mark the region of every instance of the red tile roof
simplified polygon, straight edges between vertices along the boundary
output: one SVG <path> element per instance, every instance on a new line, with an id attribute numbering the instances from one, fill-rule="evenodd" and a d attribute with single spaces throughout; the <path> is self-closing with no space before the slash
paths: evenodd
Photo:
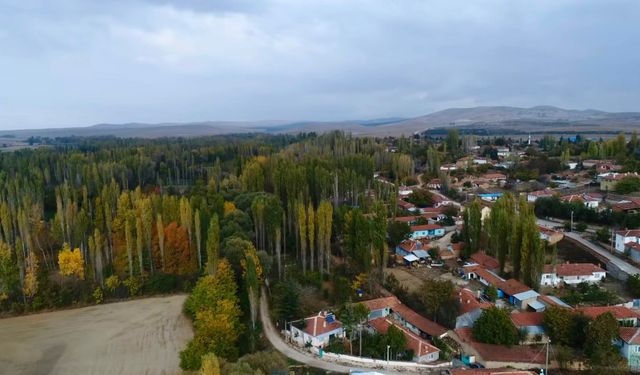
<path id="1" fill-rule="evenodd" d="M 542 312 L 520 312 L 518 313 L 512 313 L 510 316 L 512 321 L 516 327 L 537 326 L 542 326 L 543 314 Z"/>
<path id="2" fill-rule="evenodd" d="M 364 301 L 360 302 L 368 307 L 370 311 L 374 311 L 379 310 L 386 308 L 392 308 L 402 303 L 394 295 L 389 297 L 385 297 Z"/>
<path id="3" fill-rule="evenodd" d="M 529 345 L 506 346 L 480 343 L 473 339 L 471 328 L 461 328 L 455 330 L 455 333 L 464 341 L 470 344 L 480 355 L 485 361 L 515 362 L 538 363 L 545 363 L 545 354 L 543 350 Z"/>
<path id="4" fill-rule="evenodd" d="M 406 240 L 401 243 L 398 246 L 404 250 L 408 252 L 412 252 L 415 250 L 424 250 L 426 247 L 423 245 L 428 244 L 420 241 Z"/>
<path id="5" fill-rule="evenodd" d="M 622 340 L 629 344 L 638 345 L 640 345 L 640 328 L 634 327 L 620 327 L 620 333 L 619 335 Z"/>
<path id="6" fill-rule="evenodd" d="M 625 248 L 634 249 L 632 250 L 640 251 L 640 243 L 630 241 L 624 244 Z"/>
<path id="7" fill-rule="evenodd" d="M 406 344 L 407 348 L 413 350 L 414 354 L 419 357 L 440 351 L 438 348 L 432 345 L 403 326 L 385 318 L 377 318 L 368 322 L 369 325 L 379 333 L 386 334 L 390 326 L 393 325 L 402 331 L 406 339 Z"/>
<path id="8" fill-rule="evenodd" d="M 478 300 L 474 292 L 468 289 L 464 288 L 458 292 L 459 306 L 459 313 L 464 314 L 477 309 L 478 308 L 486 309 L 494 305 L 488 302 L 482 302 Z"/>
<path id="9" fill-rule="evenodd" d="M 515 279 L 510 279 L 502 283 L 497 287 L 505 293 L 510 296 L 515 295 L 519 293 L 525 292 L 532 289 Z"/>
<path id="10" fill-rule="evenodd" d="M 495 269 L 499 268 L 499 261 L 496 259 L 486 254 L 485 252 L 481 251 L 482 252 L 477 252 L 471 255 L 470 259 L 474 261 L 476 263 L 487 269 Z"/>
<path id="11" fill-rule="evenodd" d="M 415 208 L 415 205 L 409 202 L 407 202 L 403 200 L 398 200 L 398 206 L 408 209 L 409 208 Z"/>
<path id="12" fill-rule="evenodd" d="M 420 315 L 405 305 L 399 304 L 392 308 L 393 311 L 399 314 L 402 318 L 416 327 L 429 335 L 439 337 L 443 335 L 447 332 L 447 329 L 440 325 Z"/>
<path id="13" fill-rule="evenodd" d="M 504 284 L 504 279 L 503 279 L 480 266 L 476 266 L 473 270 L 478 276 L 485 280 L 490 284 L 498 288 L 503 282 Z"/>
<path id="14" fill-rule="evenodd" d="M 625 237 L 640 237 L 640 229 L 635 229 L 631 230 L 628 229 L 624 230 L 620 230 L 615 233 Z"/>
<path id="15" fill-rule="evenodd" d="M 304 329 L 304 332 L 315 337 L 328 332 L 338 329 L 342 327 L 342 323 L 335 319 L 335 316 L 330 324 L 327 320 L 327 314 L 320 312 L 318 315 L 306 318 L 306 325 Z"/>
<path id="16" fill-rule="evenodd" d="M 426 225 L 421 225 L 411 226 L 411 231 L 414 232 L 418 231 L 431 230 L 442 229 L 443 227 L 437 224 L 424 224 Z"/>
<path id="17" fill-rule="evenodd" d="M 598 306 L 596 307 L 581 307 L 577 308 L 578 311 L 593 319 L 607 312 L 611 312 L 616 319 L 627 319 L 640 318 L 640 314 L 629 308 L 622 306 Z"/>
<path id="18" fill-rule="evenodd" d="M 605 272 L 602 268 L 594 264 L 590 263 L 565 263 L 561 264 L 557 264 L 555 267 L 555 273 L 559 276 L 565 277 L 568 276 L 584 276 L 591 275 L 596 272 Z M 543 273 L 554 273 L 554 265 L 545 265 L 543 269 Z"/>

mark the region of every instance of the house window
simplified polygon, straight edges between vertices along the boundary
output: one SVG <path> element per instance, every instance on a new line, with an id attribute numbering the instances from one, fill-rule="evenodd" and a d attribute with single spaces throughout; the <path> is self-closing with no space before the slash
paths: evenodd
<path id="1" fill-rule="evenodd" d="M 636 353 L 640 353 L 640 346 L 638 345 L 636 345 L 635 348 Z"/>

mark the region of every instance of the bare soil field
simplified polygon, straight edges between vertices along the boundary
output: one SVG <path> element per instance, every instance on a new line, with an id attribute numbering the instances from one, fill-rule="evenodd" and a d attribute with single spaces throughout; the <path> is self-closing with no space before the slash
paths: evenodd
<path id="1" fill-rule="evenodd" d="M 137 300 L 12 318 L 0 319 L 0 374 L 113 374 L 117 375 L 162 374 L 180 374 L 178 352 L 182 350 L 193 334 L 190 320 L 182 314 L 182 307 L 186 295 L 141 299 Z"/>

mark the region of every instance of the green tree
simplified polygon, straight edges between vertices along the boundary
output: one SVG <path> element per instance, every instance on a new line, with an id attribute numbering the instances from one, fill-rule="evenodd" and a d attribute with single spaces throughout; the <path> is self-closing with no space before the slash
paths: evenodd
<path id="1" fill-rule="evenodd" d="M 575 314 L 570 310 L 555 306 L 550 306 L 543 312 L 543 323 L 546 333 L 553 342 L 562 345 L 573 345 L 574 330 L 577 328 L 574 319 Z"/>
<path id="2" fill-rule="evenodd" d="M 410 237 L 411 231 L 410 226 L 406 222 L 394 221 L 389 224 L 388 229 L 388 240 L 390 246 L 395 247 L 405 240 L 406 240 Z"/>
<path id="3" fill-rule="evenodd" d="M 208 231 L 206 246 L 207 257 L 206 270 L 209 275 L 215 275 L 220 251 L 220 228 L 218 216 L 217 214 L 214 214 L 210 222 L 210 225 Z"/>
<path id="4" fill-rule="evenodd" d="M 451 300 L 455 293 L 455 288 L 453 284 L 450 280 L 432 279 L 428 279 L 424 281 L 421 291 L 420 289 L 420 298 L 430 316 L 434 321 L 438 321 L 438 316 L 441 309 L 447 302 Z"/>
<path id="5" fill-rule="evenodd" d="M 492 307 L 483 311 L 481 315 L 475 323 L 472 332 L 475 340 L 483 343 L 503 345 L 517 345 L 519 341 L 519 334 L 517 329 L 510 318 L 508 310 Z"/>
<path id="6" fill-rule="evenodd" d="M 3 241 L 0 241 L 0 307 L 3 302 L 9 299 L 17 290 L 19 283 L 19 271 L 17 265 L 13 262 L 12 255 L 12 251 L 10 245 Z"/>
<path id="7" fill-rule="evenodd" d="M 636 176 L 626 176 L 619 181 L 615 185 L 615 189 L 616 193 L 621 194 L 628 194 L 634 192 L 640 191 L 640 177 Z"/>
<path id="8" fill-rule="evenodd" d="M 464 241 L 465 243 L 463 251 L 465 257 L 467 257 L 476 252 L 480 249 L 481 244 L 482 224 L 480 203 L 478 199 L 476 199 L 464 210 L 463 217 L 464 221 L 463 234 Z"/>
<path id="9" fill-rule="evenodd" d="M 596 369 L 617 369 L 624 368 L 625 364 L 619 353 L 617 348 L 613 345 L 613 341 L 619 337 L 619 323 L 611 313 L 608 312 L 599 316 L 589 325 L 585 346 L 585 353 L 588 358 L 589 367 Z"/>

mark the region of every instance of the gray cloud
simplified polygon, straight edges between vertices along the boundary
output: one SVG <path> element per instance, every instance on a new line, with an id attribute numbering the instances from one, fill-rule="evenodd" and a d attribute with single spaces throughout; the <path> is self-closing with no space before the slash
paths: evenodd
<path id="1" fill-rule="evenodd" d="M 584 0 L 518 2 L 506 0 L 466 1 L 301 1 L 297 0 L 239 1 L 165 1 L 161 0 L 88 2 L 80 0 L 41 1 L 0 0 L 0 129 L 140 121 L 145 122 L 218 120 L 301 119 L 326 120 L 418 115 L 452 106 L 549 104 L 575 108 L 595 108 L 616 111 L 639 110 L 640 54 L 636 44 L 640 37 L 640 2 Z"/>

